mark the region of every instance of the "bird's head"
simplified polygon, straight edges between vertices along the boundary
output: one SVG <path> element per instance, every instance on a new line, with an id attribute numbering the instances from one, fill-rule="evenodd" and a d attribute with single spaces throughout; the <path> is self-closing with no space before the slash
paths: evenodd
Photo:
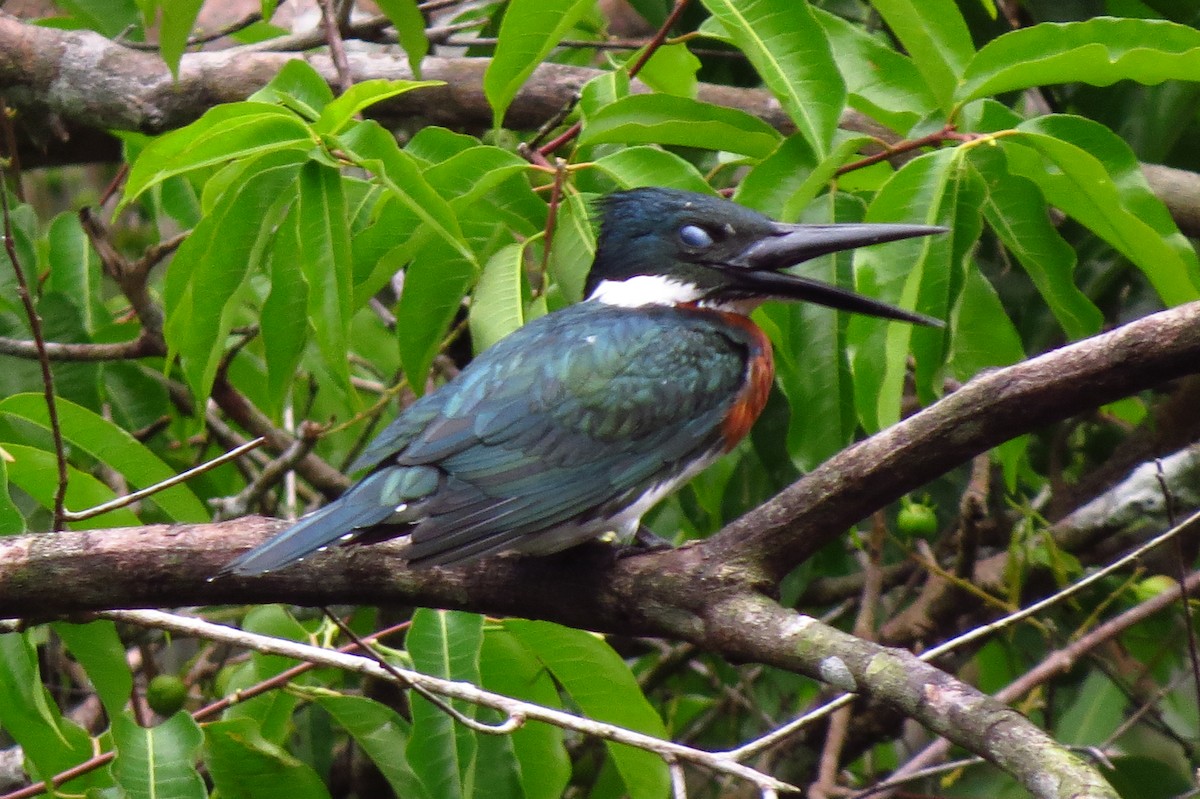
<path id="1" fill-rule="evenodd" d="M 601 201 L 601 224 L 597 252 L 584 289 L 588 299 L 624 306 L 699 304 L 745 312 L 766 299 L 803 300 L 839 309 L 920 324 L 940 326 L 942 322 L 815 280 L 779 271 L 822 255 L 868 245 L 945 232 L 944 228 L 918 225 L 868 224 L 793 225 L 782 223 L 719 197 L 662 188 L 640 188 L 611 194 Z"/>

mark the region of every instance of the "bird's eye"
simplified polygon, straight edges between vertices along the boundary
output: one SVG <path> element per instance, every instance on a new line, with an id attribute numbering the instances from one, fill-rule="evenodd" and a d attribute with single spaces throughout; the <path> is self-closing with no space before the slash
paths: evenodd
<path id="1" fill-rule="evenodd" d="M 688 224 L 679 229 L 679 238 L 685 245 L 695 248 L 705 248 L 710 246 L 714 243 L 712 237 L 708 231 L 698 226 Z"/>

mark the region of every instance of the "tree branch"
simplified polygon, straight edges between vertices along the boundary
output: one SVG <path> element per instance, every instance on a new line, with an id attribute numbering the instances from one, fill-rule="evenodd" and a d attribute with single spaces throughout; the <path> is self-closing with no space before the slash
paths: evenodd
<path id="1" fill-rule="evenodd" d="M 256 46 L 184 54 L 176 83 L 157 54 L 127 48 L 90 31 L 67 31 L 29 25 L 0 12 L 0 90 L 20 113 L 20 152 L 24 166 L 120 159 L 119 143 L 103 132 L 111 129 L 158 133 L 188 124 L 215 104 L 243 100 L 267 83 L 289 59 L 304 58 L 334 86 L 338 74 L 329 56 L 265 51 Z M 408 93 L 370 108 L 367 113 L 390 127 L 410 126 L 415 122 L 482 131 L 491 128 L 492 112 L 483 90 L 483 77 L 490 59 L 428 57 L 422 61 L 422 78 L 444 81 L 446 85 Z M 535 130 L 574 97 L 585 83 L 603 70 L 543 62 L 529 77 L 507 111 L 505 125 L 517 130 Z M 1193 201 L 1200 193 L 1200 174 L 1148 163 L 1142 169 L 1156 195 L 1166 204 L 1181 231 L 1191 236 L 1200 235 L 1200 210 Z M 796 129 L 776 99 L 768 91 L 702 83 L 698 87 L 698 100 L 751 113 L 786 134 Z M 380 51 L 347 53 L 348 63 L 355 83 L 374 78 L 413 79 L 406 56 Z M 842 117 L 841 126 L 874 136 L 887 144 L 897 144 L 902 138 L 863 114 L 849 109 Z M 630 90 L 648 93 L 649 88 L 635 79 Z"/>

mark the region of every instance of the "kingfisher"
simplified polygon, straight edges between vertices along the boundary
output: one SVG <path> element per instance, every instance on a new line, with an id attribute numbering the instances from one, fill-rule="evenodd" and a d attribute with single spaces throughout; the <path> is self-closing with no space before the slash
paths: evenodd
<path id="1" fill-rule="evenodd" d="M 894 224 L 788 225 L 719 197 L 663 188 L 636 188 L 602 198 L 597 249 L 585 285 L 586 300 L 531 321 L 479 355 L 453 379 L 409 406 L 367 447 L 350 468 L 369 471 L 343 495 L 227 565 L 222 574 L 252 575 L 278 569 L 335 544 L 368 543 L 408 535 L 404 556 L 411 567 L 465 564 L 496 553 L 548 554 L 611 532 L 627 539 L 641 531 L 641 517 L 658 501 L 739 444 L 765 406 L 774 375 L 771 342 L 748 315 L 765 300 L 799 300 L 913 324 L 941 326 L 941 321 L 783 270 L 815 257 L 852 248 L 945 232 L 940 227 Z"/>

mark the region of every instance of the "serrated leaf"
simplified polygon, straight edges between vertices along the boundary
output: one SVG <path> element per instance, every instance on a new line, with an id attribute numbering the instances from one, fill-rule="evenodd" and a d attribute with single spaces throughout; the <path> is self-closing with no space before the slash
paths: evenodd
<path id="1" fill-rule="evenodd" d="M 1035 86 L 1074 82 L 1106 86 L 1125 79 L 1153 85 L 1171 79 L 1194 81 L 1200 73 L 1200 30 L 1164 20 L 1100 18 L 1064 23 L 1043 23 L 1009 32 L 988 42 L 968 64 L 954 97 L 961 104 L 982 97 Z"/>
<path id="2" fill-rule="evenodd" d="M 355 115 L 371 105 L 415 89 L 432 86 L 444 85 L 443 81 L 422 81 L 373 79 L 356 83 L 340 96 L 328 103 L 314 126 L 315 131 L 322 134 L 336 134 L 342 131 Z"/>
<path id="3" fill-rule="evenodd" d="M 469 322 L 473 347 L 477 353 L 485 350 L 524 324 L 524 311 L 522 293 L 523 247 L 517 243 L 501 248 L 486 264 L 473 292 L 469 313 Z"/>
<path id="4" fill-rule="evenodd" d="M 493 126 L 501 128 L 507 108 L 526 79 L 592 5 L 591 0 L 510 0 L 501 24 L 495 53 L 484 75 L 484 92 L 493 110 Z"/>
<path id="5" fill-rule="evenodd" d="M 762 158 L 774 150 L 782 136 L 764 121 L 742 111 L 683 98 L 664 95 L 633 95 L 613 102 L 586 119 L 579 141 L 580 146 L 605 143 L 638 144 L 669 144 L 732 152 Z"/>
<path id="6" fill-rule="evenodd" d="M 119 717 L 130 698 L 133 685 L 133 677 L 126 658 L 126 651 L 113 622 L 101 619 L 83 624 L 56 622 L 51 625 L 74 658 L 84 669 L 110 719 Z"/>
<path id="7" fill-rule="evenodd" d="M 611 177 L 620 187 L 625 189 L 644 186 L 658 186 L 711 194 L 715 193 L 702 174 L 689 162 L 672 153 L 650 145 L 623 148 L 595 160 L 593 166 Z"/>
<path id="8" fill-rule="evenodd" d="M 964 71 L 974 52 L 970 33 L 961 13 L 953 0 L 872 0 L 872 4 L 901 43 L 924 80 L 925 84 L 944 110 L 949 110 L 953 94 Z"/>
<path id="9" fill-rule="evenodd" d="M 355 696 L 316 696 L 313 701 L 330 714 L 339 725 L 345 729 L 373 762 L 388 781 L 396 796 L 408 799 L 423 799 L 428 796 L 406 759 L 402 756 L 410 736 L 410 724 L 391 708 L 368 698 Z"/>
<path id="10" fill-rule="evenodd" d="M 149 144 L 133 164 L 117 213 L 140 194 L 169 177 L 193 170 L 255 155 L 262 155 L 280 150 L 308 150 L 314 145 L 308 127 L 292 112 L 278 106 L 254 102 L 244 102 L 214 107 L 191 125 L 163 135 Z"/>
<path id="11" fill-rule="evenodd" d="M 54 453 L 23 445 L 4 443 L 3 448 L 14 459 L 8 463 L 8 480 L 49 511 L 54 509 L 54 495 L 57 484 L 57 468 Z M 87 509 L 112 500 L 116 497 L 111 489 L 91 475 L 68 465 L 68 487 L 64 503 L 70 509 Z M 70 529 L 93 529 L 126 526 L 139 526 L 140 520 L 127 508 L 119 508 L 84 521 L 70 523 Z"/>
<path id="12" fill-rule="evenodd" d="M 127 432 L 112 422 L 89 410 L 59 397 L 57 408 L 60 428 L 66 442 L 90 455 L 124 476 L 134 488 L 145 488 L 175 476 L 175 471 Z M 189 522 L 209 521 L 210 513 L 187 485 L 176 485 L 155 494 L 151 499 L 172 521 Z M 50 424 L 44 397 L 40 394 L 28 393 L 13 396 L 0 400 L 0 415 L 10 415 L 49 430 Z"/>
<path id="13" fill-rule="evenodd" d="M 816 152 L 823 156 L 837 126 L 846 97 L 845 86 L 835 63 L 825 34 L 804 0 L 703 0 L 704 4 L 721 23 L 730 39 L 749 59 L 760 76 Z"/>
<path id="14" fill-rule="evenodd" d="M 416 0 L 377 0 L 378 7 L 388 18 L 396 29 L 399 42 L 407 57 L 411 71 L 416 78 L 420 79 L 420 69 L 422 60 L 429 53 L 429 42 L 425 32 L 426 22 Z"/>
<path id="15" fill-rule="evenodd" d="M 412 731 L 406 751 L 407 758 L 428 794 L 443 799 L 470 797 L 475 793 L 478 748 L 474 731 L 460 725 L 444 712 L 415 695 L 412 699 Z M 433 676 L 478 684 L 480 680 L 478 660 L 482 639 L 483 619 L 479 615 L 453 611 L 417 609 L 406 639 L 406 647 L 416 670 Z M 459 700 L 446 700 L 470 719 L 476 717 L 478 708 Z"/>
<path id="16" fill-rule="evenodd" d="M 596 635 L 547 622 L 508 619 L 503 622 L 504 628 L 533 653 L 580 708 L 586 716 L 658 737 L 667 735 L 661 719 L 642 693 L 628 667 L 604 640 Z M 670 781 L 666 764 L 658 757 L 648 752 L 606 742 L 610 755 L 625 784 L 628 794 L 635 799 L 661 799 L 669 794 Z"/>
<path id="17" fill-rule="evenodd" d="M 1000 138 L 1012 172 L 1034 181 L 1040 188 L 1048 201 L 1093 231 L 1138 267 L 1146 276 L 1166 305 L 1174 305 L 1200 298 L 1200 264 L 1189 242 L 1182 236 L 1164 205 L 1149 188 L 1136 157 L 1122 140 L 1102 125 L 1079 117 L 1054 115 L 1021 123 L 1018 135 Z"/>
<path id="18" fill-rule="evenodd" d="M 181 711 L 153 728 L 142 727 L 125 713 L 113 717 L 112 730 L 116 758 L 113 765 L 114 777 L 129 799 L 203 799 L 208 796 L 203 779 L 194 765 L 204 734 L 188 713 Z"/>
<path id="19" fill-rule="evenodd" d="M 174 78 L 178 80 L 178 67 L 200 10 L 203 0 L 169 0 L 161 5 L 162 15 L 159 30 L 159 40 L 160 54 Z"/>

